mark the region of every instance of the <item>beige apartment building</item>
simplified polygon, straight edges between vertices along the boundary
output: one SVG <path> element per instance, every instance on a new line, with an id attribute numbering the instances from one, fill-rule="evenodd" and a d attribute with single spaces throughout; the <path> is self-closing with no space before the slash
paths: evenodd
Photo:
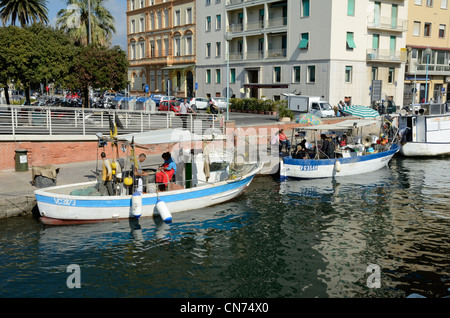
<path id="1" fill-rule="evenodd" d="M 130 65 L 128 72 L 128 78 L 131 87 L 130 94 L 135 95 L 145 95 L 144 88 L 148 84 L 149 94 L 153 93 L 180 96 L 192 96 L 194 89 L 194 72 L 196 60 L 195 56 L 195 1 L 191 0 L 128 0 L 127 10 L 128 57 Z"/>
<path id="2" fill-rule="evenodd" d="M 417 103 L 431 99 L 435 102 L 444 102 L 450 99 L 450 38 L 449 34 L 450 22 L 450 15 L 449 0 L 409 0 L 408 15 L 408 28 L 406 44 L 408 54 L 405 75 L 405 91 L 404 104 Z"/>

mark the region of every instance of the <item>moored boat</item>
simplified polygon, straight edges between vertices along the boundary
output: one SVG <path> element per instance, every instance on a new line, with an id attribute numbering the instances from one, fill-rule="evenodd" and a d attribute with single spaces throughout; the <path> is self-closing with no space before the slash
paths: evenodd
<path id="1" fill-rule="evenodd" d="M 231 155 L 219 150 L 209 150 L 192 155 L 190 162 L 177 163 L 179 170 L 176 182 L 170 182 L 165 191 L 161 191 L 157 183 L 153 182 L 143 184 L 134 179 L 132 185 L 124 185 L 124 178 L 117 178 L 114 184 L 115 195 L 99 196 L 97 189 L 97 181 L 57 186 L 36 190 L 35 194 L 42 223 L 50 225 L 59 225 L 85 223 L 131 218 L 148 217 L 158 213 L 165 221 L 170 221 L 173 213 L 198 209 L 231 200 L 243 192 L 262 167 L 262 162 L 253 162 L 237 165 L 233 164 Z M 168 130 L 162 133 L 152 133 L 134 134 L 121 140 L 130 145 L 129 139 L 135 140 L 144 145 L 174 142 L 174 130 Z M 126 166 L 122 171 L 126 173 Z"/>
<path id="2" fill-rule="evenodd" d="M 315 138 L 315 145 L 312 151 L 303 151 L 300 156 L 294 154 L 283 157 L 280 163 L 280 179 L 291 178 L 309 179 L 337 177 L 354 175 L 372 172 L 382 168 L 388 164 L 390 160 L 400 149 L 399 145 L 388 140 L 384 134 L 380 134 L 380 138 L 376 135 L 369 135 L 363 138 L 355 137 L 353 141 L 341 146 L 336 143 L 332 153 L 325 153 L 318 143 L 317 138 Z M 339 139 L 343 136 L 352 135 L 352 130 L 365 126 L 376 124 L 376 122 L 372 120 L 365 121 L 361 120 L 357 121 L 349 120 L 333 125 L 320 125 L 304 127 L 300 128 L 314 133 L 314 137 L 317 137 L 317 133 L 329 132 L 321 135 L 330 136 L 334 136 L 328 139 Z M 329 143 L 335 143 L 330 140 Z"/>
<path id="3" fill-rule="evenodd" d="M 399 129 L 401 141 L 401 145 L 400 154 L 404 156 L 422 156 L 429 157 L 433 156 L 450 155 L 450 113 L 442 113 L 444 114 L 428 115 L 408 115 L 399 117 Z"/>

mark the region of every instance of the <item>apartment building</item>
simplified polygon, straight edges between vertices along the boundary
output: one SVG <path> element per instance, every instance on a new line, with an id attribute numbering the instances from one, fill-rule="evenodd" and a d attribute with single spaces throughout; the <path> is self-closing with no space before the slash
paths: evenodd
<path id="1" fill-rule="evenodd" d="M 405 95 L 404 104 L 416 103 L 431 99 L 436 102 L 444 102 L 450 100 L 450 37 L 448 33 L 450 26 L 450 10 L 448 0 L 409 0 L 408 19 L 408 27 L 407 40 L 406 44 L 408 53 L 405 78 Z"/>
<path id="2" fill-rule="evenodd" d="M 130 65 L 128 73 L 131 89 L 130 94 L 143 95 L 145 86 L 149 85 L 149 93 L 158 93 L 183 97 L 193 95 L 196 57 L 195 50 L 195 1 L 191 0 L 128 0 L 127 8 L 128 44 L 128 57 Z"/>
<path id="3" fill-rule="evenodd" d="M 197 4 L 197 58 L 196 77 L 199 82 L 197 96 L 226 96 L 227 79 L 230 87 L 230 97 L 248 97 L 280 99 L 283 93 L 290 93 L 319 96 L 335 105 L 340 99 L 352 103 L 368 105 L 373 101 L 393 97 L 395 101 L 403 99 L 408 1 L 392 0 L 375 1 L 369 0 L 341 0 L 337 1 L 323 0 L 301 0 L 297 1 L 279 0 L 199 0 Z"/>

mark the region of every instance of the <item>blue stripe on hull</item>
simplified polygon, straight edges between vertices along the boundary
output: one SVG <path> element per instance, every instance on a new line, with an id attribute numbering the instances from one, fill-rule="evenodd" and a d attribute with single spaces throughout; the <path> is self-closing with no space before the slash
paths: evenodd
<path id="1" fill-rule="evenodd" d="M 361 156 L 352 157 L 346 158 L 340 158 L 338 159 L 341 164 L 345 164 L 359 162 L 367 161 L 376 159 L 386 157 L 395 153 L 399 150 L 399 145 L 393 144 L 390 150 L 378 153 Z M 295 159 L 289 156 L 287 157 L 283 157 L 283 163 L 287 165 L 315 166 L 326 165 L 334 165 L 336 160 L 337 159 Z"/>
<path id="2" fill-rule="evenodd" d="M 36 194 L 36 201 L 59 206 L 82 207 L 94 207 L 103 208 L 126 207 L 130 207 L 132 204 L 131 197 L 114 199 L 103 199 L 99 200 L 97 196 L 90 199 L 79 199 L 76 197 L 61 195 L 49 196 Z M 176 194 L 166 194 L 167 192 L 160 194 L 160 199 L 167 203 L 199 198 L 221 193 L 238 188 L 252 180 L 254 176 L 253 175 L 242 180 L 230 182 L 222 185 L 204 189 L 183 192 Z M 157 200 L 157 196 L 145 197 L 144 193 L 142 200 L 142 206 L 155 205 Z"/>

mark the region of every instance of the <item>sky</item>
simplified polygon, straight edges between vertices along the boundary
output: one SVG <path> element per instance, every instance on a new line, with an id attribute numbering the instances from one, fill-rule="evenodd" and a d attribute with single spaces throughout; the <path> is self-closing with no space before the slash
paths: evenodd
<path id="1" fill-rule="evenodd" d="M 116 32 L 112 40 L 112 45 L 119 45 L 126 52 L 127 43 L 127 39 L 126 16 L 127 0 L 105 0 L 105 6 L 110 12 L 114 16 L 116 25 Z M 67 0 L 47 0 L 48 16 L 51 25 L 55 26 L 57 18 L 57 13 L 62 9 L 67 9 Z"/>

